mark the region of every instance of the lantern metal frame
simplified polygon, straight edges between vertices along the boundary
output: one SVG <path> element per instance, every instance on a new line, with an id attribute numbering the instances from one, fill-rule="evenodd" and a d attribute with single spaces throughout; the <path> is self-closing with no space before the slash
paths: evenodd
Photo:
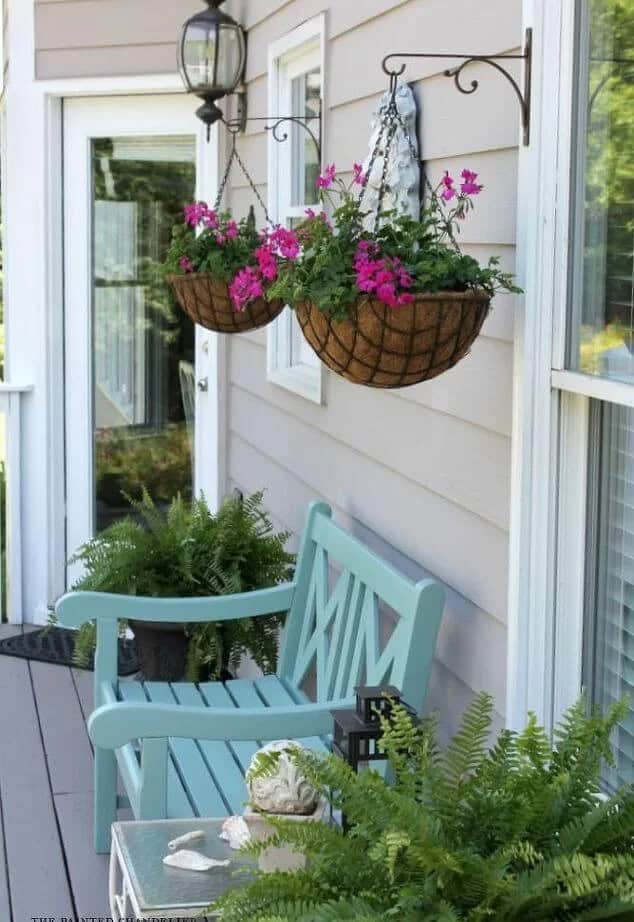
<path id="1" fill-rule="evenodd" d="M 444 70 L 444 76 L 453 78 L 457 89 L 465 95 L 472 95 L 479 87 L 479 81 L 474 79 L 467 87 L 462 81 L 463 71 L 469 64 L 478 62 L 488 64 L 504 76 L 511 85 L 518 99 L 520 106 L 524 146 L 530 143 L 532 68 L 532 29 L 528 28 L 525 33 L 524 47 L 521 54 L 488 55 L 483 54 L 391 52 L 383 58 L 382 69 L 390 78 L 390 86 L 394 87 L 398 78 L 404 73 L 407 64 L 403 64 L 398 68 L 391 68 L 388 63 L 394 59 L 458 59 L 462 62 L 457 66 Z M 509 71 L 499 61 L 523 61 L 524 68 L 523 88 Z"/>
<path id="2" fill-rule="evenodd" d="M 211 127 L 215 122 L 224 119 L 223 111 L 216 105 L 219 99 L 232 95 L 243 80 L 247 57 L 247 37 L 244 28 L 230 16 L 218 9 L 226 0 L 204 0 L 208 9 L 200 11 L 187 19 L 182 27 L 177 49 L 178 69 L 188 92 L 203 100 L 203 104 L 196 110 L 196 115 L 207 126 L 207 140 L 209 140 Z M 240 64 L 236 78 L 231 87 L 213 88 L 196 87 L 192 83 L 185 64 L 186 39 L 189 27 L 198 21 L 202 24 L 211 20 L 211 25 L 215 25 L 216 46 L 213 79 L 217 79 L 220 44 L 219 39 L 222 26 L 231 26 L 240 38 Z"/>

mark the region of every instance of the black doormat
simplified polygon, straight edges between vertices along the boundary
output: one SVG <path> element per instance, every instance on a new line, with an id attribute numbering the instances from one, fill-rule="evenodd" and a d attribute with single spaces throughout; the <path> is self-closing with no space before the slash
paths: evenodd
<path id="1" fill-rule="evenodd" d="M 73 660 L 75 631 L 58 627 L 46 627 L 30 632 L 17 634 L 0 640 L 0 654 L 62 665 L 75 667 Z M 131 675 L 139 670 L 134 641 L 119 639 L 118 666 L 119 675 L 124 676 Z M 76 667 L 92 670 L 94 666 L 93 658 L 86 667 Z"/>

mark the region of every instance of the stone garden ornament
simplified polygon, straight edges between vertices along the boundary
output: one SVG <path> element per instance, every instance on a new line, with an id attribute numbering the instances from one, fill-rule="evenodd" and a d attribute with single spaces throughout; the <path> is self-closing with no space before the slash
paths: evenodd
<path id="1" fill-rule="evenodd" d="M 392 92 L 388 91 L 382 96 L 379 107 L 372 120 L 372 131 L 369 143 L 369 153 L 363 165 L 363 171 L 366 176 L 365 205 L 370 213 L 366 221 L 368 229 L 372 228 L 377 211 L 381 205 L 381 189 L 384 185 L 382 210 L 418 219 L 420 212 L 420 197 L 421 175 L 419 149 L 417 138 L 417 103 L 411 87 L 405 83 L 398 83 L 395 94 L 396 109 L 401 120 L 397 123 L 392 144 L 387 151 L 382 150 L 373 158 L 381 133 L 384 120 L 392 99 Z"/>
<path id="2" fill-rule="evenodd" d="M 280 740 L 268 744 L 258 751 L 253 758 L 249 767 L 246 778 L 252 808 L 270 814 L 296 816 L 309 816 L 315 813 L 319 800 L 318 792 L 299 771 L 292 758 L 291 751 L 304 749 L 298 742 L 288 740 Z M 259 755 L 278 752 L 277 770 L 264 776 L 254 775 L 259 763 Z"/>

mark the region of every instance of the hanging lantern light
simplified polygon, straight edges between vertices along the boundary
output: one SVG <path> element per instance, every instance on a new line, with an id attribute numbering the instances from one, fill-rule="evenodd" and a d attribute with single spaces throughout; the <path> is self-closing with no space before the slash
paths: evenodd
<path id="1" fill-rule="evenodd" d="M 208 8 L 194 15 L 184 24 L 178 48 L 178 62 L 181 75 L 188 91 L 200 97 L 204 102 L 195 113 L 207 127 L 208 139 L 211 126 L 224 116 L 216 104 L 219 99 L 232 93 L 242 80 L 246 58 L 246 44 L 244 30 L 236 21 L 218 9 L 225 0 L 206 0 Z"/>

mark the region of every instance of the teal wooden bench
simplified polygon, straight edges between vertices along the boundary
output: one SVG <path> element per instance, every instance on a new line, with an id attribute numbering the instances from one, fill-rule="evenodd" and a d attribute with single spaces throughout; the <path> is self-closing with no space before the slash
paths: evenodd
<path id="1" fill-rule="evenodd" d="M 355 685 L 388 683 L 400 688 L 406 701 L 422 708 L 444 604 L 444 589 L 431 579 L 413 584 L 331 520 L 330 507 L 314 502 L 309 509 L 293 582 L 265 590 L 213 598 L 170 599 L 131 597 L 101 593 L 69 592 L 56 604 L 59 623 L 76 627 L 89 620 L 96 620 L 95 707 L 87 725 L 95 747 L 95 846 L 98 853 L 110 850 L 110 828 L 120 806 L 130 806 L 136 819 L 241 814 L 247 797 L 243 775 L 252 757 L 263 742 L 281 738 L 295 738 L 318 750 L 326 751 L 332 724 L 331 710 L 353 705 Z M 117 619 L 194 622 L 217 621 L 282 612 L 288 612 L 277 674 L 255 679 L 195 684 L 140 682 L 117 679 Z M 381 604 L 390 606 L 396 622 L 387 642 L 381 643 Z M 315 700 L 309 700 L 304 689 L 308 679 L 316 687 Z M 127 796 L 117 797 L 117 769 Z"/>

